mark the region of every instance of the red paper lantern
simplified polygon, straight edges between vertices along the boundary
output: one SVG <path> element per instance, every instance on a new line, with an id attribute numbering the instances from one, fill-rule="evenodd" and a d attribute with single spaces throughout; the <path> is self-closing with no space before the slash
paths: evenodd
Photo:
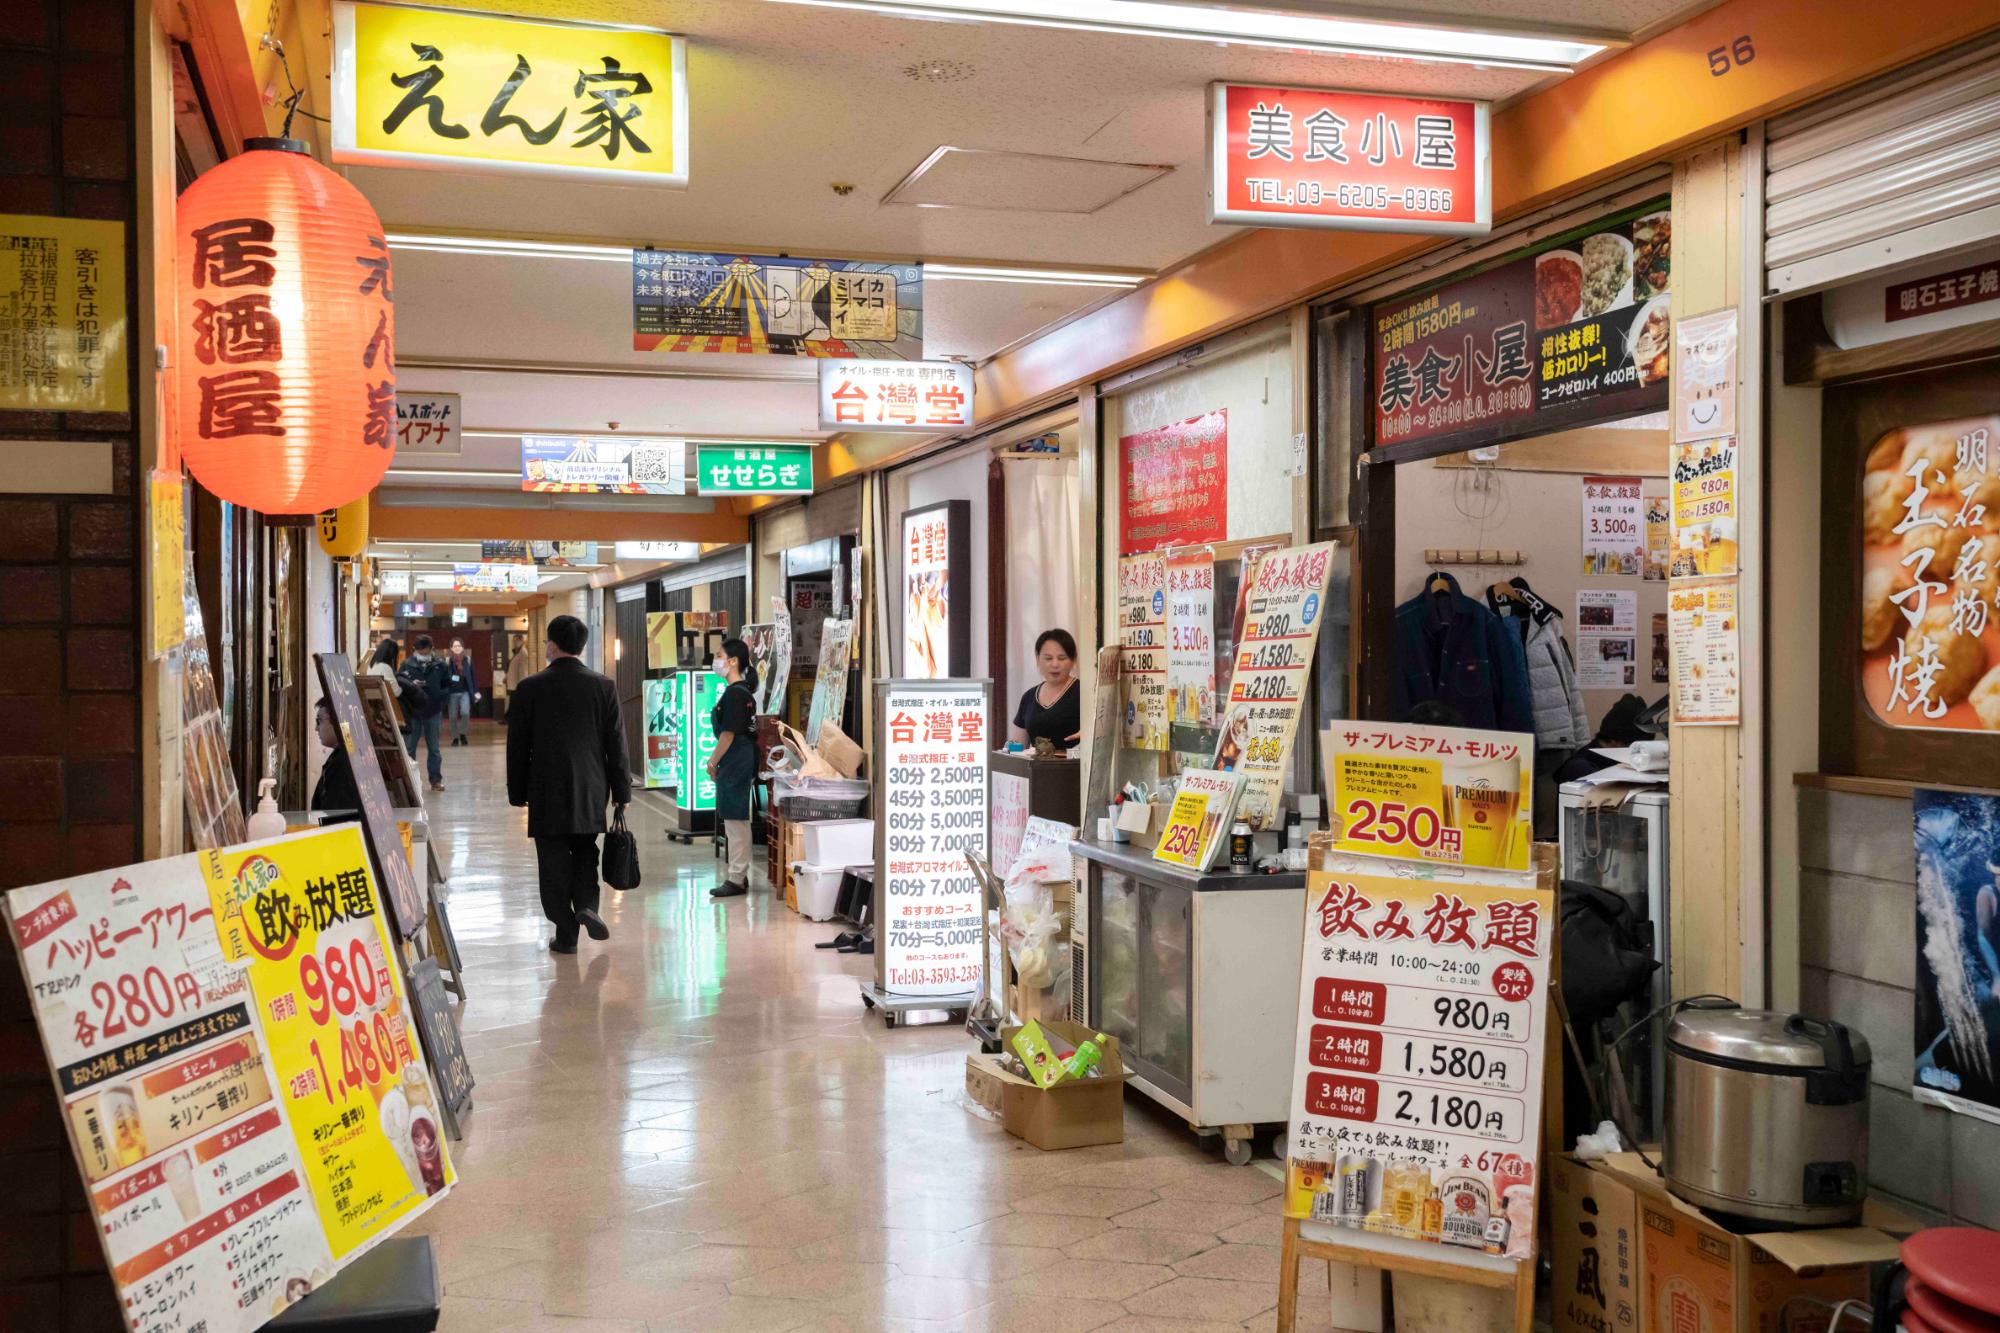
<path id="1" fill-rule="evenodd" d="M 268 514 L 301 514 L 337 508 L 371 492 L 392 460 L 396 439 L 392 293 L 387 245 L 380 220 L 358 189 L 308 156 L 302 143 L 287 139 L 250 139 L 244 152 L 205 173 L 180 196 L 176 210 L 178 443 L 190 473 L 219 498 Z"/>

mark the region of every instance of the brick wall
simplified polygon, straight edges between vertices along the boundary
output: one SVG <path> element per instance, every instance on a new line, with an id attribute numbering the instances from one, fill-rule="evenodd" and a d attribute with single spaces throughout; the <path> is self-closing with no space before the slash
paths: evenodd
<path id="1" fill-rule="evenodd" d="M 0 887 L 10 887 L 132 862 L 141 856 L 138 534 L 136 439 L 131 416 L 0 412 L 0 439 L 115 441 L 116 494 L 72 497 L 0 493 Z M 133 97 L 133 8 L 128 0 L 0 0 L 0 212 L 126 220 L 128 273 L 136 271 Z M 115 1330 L 120 1323 L 11 947 L 0 959 L 0 1329 Z M 135 395 L 143 384 L 135 349 L 127 370 Z"/>

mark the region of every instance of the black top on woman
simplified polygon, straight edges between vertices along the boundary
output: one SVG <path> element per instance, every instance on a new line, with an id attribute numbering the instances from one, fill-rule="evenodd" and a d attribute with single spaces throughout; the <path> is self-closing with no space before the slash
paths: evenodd
<path id="1" fill-rule="evenodd" d="M 717 750 L 708 762 L 711 776 L 717 784 L 717 818 L 726 821 L 738 821 L 750 818 L 751 792 L 756 773 L 754 727 L 756 677 L 747 646 L 740 639 L 725 640 L 714 668 L 727 679 L 726 688 L 711 712 L 711 725 L 717 740 Z"/>
<path id="2" fill-rule="evenodd" d="M 1080 739 L 1080 688 L 1074 676 L 1076 652 L 1073 638 L 1063 629 L 1046 630 L 1037 640 L 1037 666 L 1042 681 L 1023 695 L 1013 720 L 1012 740 L 1032 747 L 1037 739 L 1047 740 L 1055 749 L 1066 751 L 1074 747 Z"/>

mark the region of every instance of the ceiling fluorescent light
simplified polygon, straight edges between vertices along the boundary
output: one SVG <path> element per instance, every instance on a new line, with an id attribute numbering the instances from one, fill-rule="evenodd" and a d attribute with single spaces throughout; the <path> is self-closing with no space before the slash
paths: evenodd
<path id="1" fill-rule="evenodd" d="M 392 250 L 403 250 L 510 257 L 562 258 L 613 262 L 629 265 L 632 261 L 633 247 L 473 236 L 433 235 L 410 233 L 389 233 L 386 238 Z"/>
<path id="2" fill-rule="evenodd" d="M 405 468 L 392 466 L 384 476 L 391 477 L 415 477 L 472 480 L 521 480 L 521 473 L 517 470 L 510 471 L 494 470 Z"/>
<path id="3" fill-rule="evenodd" d="M 1428 62 L 1466 63 L 1564 73 L 1612 43 L 1614 38 L 1542 37 L 1455 27 L 1436 27 L 1217 6 L 1164 3 L 1159 0 L 777 0 L 790 3 L 924 19 L 965 20 L 1153 37 L 1173 38 L 1344 55 L 1393 56 Z"/>
<path id="4" fill-rule="evenodd" d="M 925 279 L 1123 288 L 1137 287 L 1149 280 L 1148 275 L 1094 270 L 1045 270 L 1023 267 L 955 264 L 928 261 L 922 266 Z"/>

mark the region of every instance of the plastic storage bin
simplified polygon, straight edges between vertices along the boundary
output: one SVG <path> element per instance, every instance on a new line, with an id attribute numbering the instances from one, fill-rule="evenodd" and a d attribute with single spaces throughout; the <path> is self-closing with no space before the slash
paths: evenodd
<path id="1" fill-rule="evenodd" d="M 835 915 L 835 906 L 840 885 L 847 869 L 845 865 L 819 865 L 801 861 L 793 864 L 798 912 L 803 916 L 816 921 L 832 920 Z"/>
<path id="2" fill-rule="evenodd" d="M 842 819 L 805 822 L 800 825 L 803 837 L 802 861 L 818 866 L 842 866 L 873 863 L 874 855 L 874 821 L 865 819 Z"/>
<path id="3" fill-rule="evenodd" d="M 776 776 L 772 781 L 772 800 L 781 817 L 792 820 L 851 819 L 859 816 L 870 794 L 870 783 L 860 779 L 816 778 L 792 779 Z"/>

